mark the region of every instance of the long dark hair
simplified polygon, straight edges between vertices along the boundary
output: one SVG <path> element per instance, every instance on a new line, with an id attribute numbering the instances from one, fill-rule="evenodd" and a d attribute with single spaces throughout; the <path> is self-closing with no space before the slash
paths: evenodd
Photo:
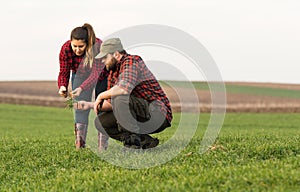
<path id="1" fill-rule="evenodd" d="M 87 45 L 86 49 L 85 50 L 85 54 L 84 65 L 86 66 L 89 64 L 90 67 L 92 67 L 94 59 L 94 54 L 93 45 L 94 45 L 96 41 L 96 37 L 93 29 L 91 25 L 87 23 L 86 23 L 81 27 L 77 27 L 72 30 L 70 39 L 73 40 L 73 39 L 78 40 L 84 40 Z"/>

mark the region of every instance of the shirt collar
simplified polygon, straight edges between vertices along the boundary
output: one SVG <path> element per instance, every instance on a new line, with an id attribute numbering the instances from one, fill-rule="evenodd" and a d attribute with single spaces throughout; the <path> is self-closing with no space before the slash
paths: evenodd
<path id="1" fill-rule="evenodd" d="M 122 62 L 123 64 L 123 62 L 129 55 L 130 54 L 127 53 L 123 54 L 123 55 L 121 59 L 117 64 L 120 65 Z"/>

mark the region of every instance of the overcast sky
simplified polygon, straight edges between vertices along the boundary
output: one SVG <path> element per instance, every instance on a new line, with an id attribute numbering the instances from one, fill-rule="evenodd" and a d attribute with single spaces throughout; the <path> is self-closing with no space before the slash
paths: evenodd
<path id="1" fill-rule="evenodd" d="M 209 51 L 220 71 L 224 81 L 278 82 L 283 83 L 300 83 L 300 0 L 294 0 L 184 0 L 117 0 L 113 1 L 91 0 L 64 0 L 60 1 L 40 0 L 12 0 L 1 2 L 0 12 L 1 34 L 1 62 L 0 80 L 56 80 L 59 68 L 58 55 L 62 44 L 69 39 L 72 28 L 83 25 L 86 21 L 91 24 L 99 38 L 103 38 L 114 32 L 134 25 L 151 24 L 158 24 L 171 26 L 180 29 L 193 36 Z"/>

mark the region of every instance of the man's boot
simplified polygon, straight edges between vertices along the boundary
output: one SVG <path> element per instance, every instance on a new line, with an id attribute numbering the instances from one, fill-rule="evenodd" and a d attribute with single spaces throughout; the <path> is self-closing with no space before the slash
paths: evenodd
<path id="1" fill-rule="evenodd" d="M 128 134 L 124 134 L 122 140 L 125 148 L 140 149 L 142 148 L 141 143 L 141 139 L 139 134 L 127 133 Z"/>
<path id="2" fill-rule="evenodd" d="M 145 135 L 141 135 L 141 145 L 142 149 L 147 149 L 156 147 L 159 143 L 159 140 L 156 138 L 154 138 L 147 134 L 143 134 Z"/>
<path id="3" fill-rule="evenodd" d="M 75 123 L 75 131 L 74 129 L 75 135 L 75 141 L 76 149 L 85 148 L 86 141 L 87 129 L 87 124 L 79 123 Z"/>

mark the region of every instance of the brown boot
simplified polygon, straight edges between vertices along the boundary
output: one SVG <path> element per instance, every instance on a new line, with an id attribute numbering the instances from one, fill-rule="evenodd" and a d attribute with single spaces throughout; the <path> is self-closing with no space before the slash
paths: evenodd
<path id="1" fill-rule="evenodd" d="M 78 123 L 77 123 L 76 122 L 74 131 L 75 135 L 75 143 L 76 149 L 85 148 L 86 140 L 87 130 L 87 126 L 86 124 Z"/>
<path id="2" fill-rule="evenodd" d="M 107 135 L 103 134 L 102 133 L 98 131 L 98 151 L 101 152 L 107 149 L 108 145 L 108 141 L 109 137 Z"/>

